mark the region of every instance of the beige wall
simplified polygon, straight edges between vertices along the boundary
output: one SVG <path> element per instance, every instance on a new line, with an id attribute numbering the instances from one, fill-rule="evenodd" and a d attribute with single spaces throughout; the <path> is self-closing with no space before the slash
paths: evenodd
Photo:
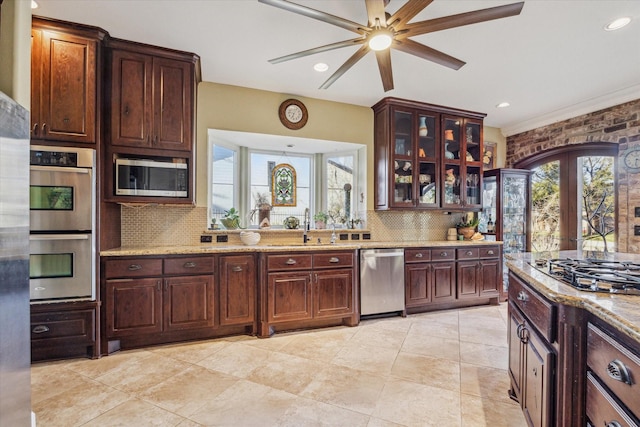
<path id="1" fill-rule="evenodd" d="M 2 4 L 2 10 L 0 26 L 0 90 L 28 109 L 30 109 L 30 83 L 31 15 L 30 2 L 22 0 L 5 0 Z"/>
<path id="2" fill-rule="evenodd" d="M 499 128 L 489 127 L 484 127 L 484 142 L 493 142 L 497 144 L 496 149 L 494 164 L 495 168 L 500 168 L 505 167 L 506 161 L 506 139 Z"/>

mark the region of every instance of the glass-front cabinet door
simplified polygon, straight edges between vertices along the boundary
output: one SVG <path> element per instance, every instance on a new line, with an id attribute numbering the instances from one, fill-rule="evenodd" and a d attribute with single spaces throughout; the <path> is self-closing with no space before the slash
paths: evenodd
<path id="1" fill-rule="evenodd" d="M 414 157 L 414 127 L 413 112 L 394 110 L 393 148 L 392 152 L 393 159 L 392 164 L 394 183 L 394 187 L 391 206 L 395 207 L 409 207 L 414 205 L 414 169 L 415 164 Z"/>
<path id="2" fill-rule="evenodd" d="M 457 209 L 462 208 L 481 209 L 482 161 L 482 122 L 478 120 L 461 118 L 461 117 L 444 116 L 442 129 L 443 153 L 442 158 L 443 208 Z"/>
<path id="3" fill-rule="evenodd" d="M 438 161 L 439 151 L 436 143 L 436 139 L 439 129 L 435 115 L 423 113 L 417 113 L 418 125 L 418 143 L 417 160 L 418 168 L 417 172 L 418 184 L 416 187 L 417 193 L 417 205 L 423 207 L 437 207 L 439 204 L 439 198 L 437 182 L 438 180 Z"/>

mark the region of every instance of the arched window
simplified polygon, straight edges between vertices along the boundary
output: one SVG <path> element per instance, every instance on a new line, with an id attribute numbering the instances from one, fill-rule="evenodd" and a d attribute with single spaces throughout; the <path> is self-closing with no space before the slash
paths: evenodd
<path id="1" fill-rule="evenodd" d="M 607 143 L 591 143 L 563 147 L 538 154 L 517 163 L 515 167 L 535 171 L 532 177 L 531 252 L 580 249 L 602 251 L 614 251 L 616 247 L 617 212 L 616 175 L 615 171 L 618 148 L 617 144 Z"/>

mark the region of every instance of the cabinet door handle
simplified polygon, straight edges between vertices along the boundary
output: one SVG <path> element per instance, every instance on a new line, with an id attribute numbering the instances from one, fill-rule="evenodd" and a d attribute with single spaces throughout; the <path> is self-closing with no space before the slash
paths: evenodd
<path id="1" fill-rule="evenodd" d="M 38 123 L 35 123 L 33 127 L 33 133 L 36 137 L 38 135 L 38 131 L 39 127 Z"/>
<path id="2" fill-rule="evenodd" d="M 131 271 L 136 271 L 142 269 L 142 266 L 138 264 L 132 264 L 128 266 L 128 270 Z"/>
<path id="3" fill-rule="evenodd" d="M 520 291 L 517 296 L 517 300 L 525 302 L 528 301 L 529 297 L 524 291 Z"/>
<path id="4" fill-rule="evenodd" d="M 440 255 L 441 257 L 445 257 L 449 255 L 448 254 L 447 252 L 441 252 Z"/>
<path id="5" fill-rule="evenodd" d="M 42 126 L 42 134 L 45 135 L 46 135 L 46 123 L 43 123 Z"/>
<path id="6" fill-rule="evenodd" d="M 423 256 L 423 254 L 422 253 L 418 253 L 414 256 L 417 258 L 422 258 Z"/>
<path id="7" fill-rule="evenodd" d="M 130 115 L 129 114 L 129 106 L 127 106 L 129 105 L 125 106 L 123 113 L 126 116 Z"/>
<path id="8" fill-rule="evenodd" d="M 339 263 L 340 261 L 341 260 L 337 257 L 331 257 L 329 260 L 330 263 Z"/>
<path id="9" fill-rule="evenodd" d="M 632 385 L 631 375 L 629 370 L 625 364 L 619 359 L 616 359 L 608 363 L 607 372 L 609 376 L 613 379 L 627 384 Z"/>
<path id="10" fill-rule="evenodd" d="M 523 344 L 527 344 L 529 340 L 530 333 L 528 329 L 525 327 L 523 327 L 522 330 L 522 334 L 521 341 Z"/>
<path id="11" fill-rule="evenodd" d="M 524 328 L 524 324 L 519 324 L 517 327 L 516 331 L 518 339 L 522 340 L 522 329 Z"/>
<path id="12" fill-rule="evenodd" d="M 295 265 L 297 263 L 295 259 L 289 258 L 285 263 L 288 265 Z"/>
<path id="13" fill-rule="evenodd" d="M 233 268 L 232 266 L 232 271 L 235 272 L 242 272 L 243 270 L 244 269 L 240 266 L 234 266 Z"/>
<path id="14" fill-rule="evenodd" d="M 197 265 L 197 263 L 193 262 L 185 262 L 183 265 L 184 268 L 195 268 Z"/>
<path id="15" fill-rule="evenodd" d="M 32 330 L 33 333 L 39 334 L 47 332 L 50 330 L 49 327 L 48 327 L 44 325 L 37 325 L 39 326 L 35 326 Z"/>
<path id="16" fill-rule="evenodd" d="M 489 255 L 494 255 L 494 251 L 492 250 L 488 250 L 487 253 Z"/>
<path id="17" fill-rule="evenodd" d="M 613 420 L 609 422 L 606 422 L 605 420 L 605 426 L 608 427 L 622 427 L 622 425 L 617 421 Z"/>
<path id="18" fill-rule="evenodd" d="M 158 279 L 156 286 L 157 291 L 160 292 L 162 289 L 161 285 L 161 281 L 159 280 Z"/>
<path id="19" fill-rule="evenodd" d="M 473 255 L 473 252 L 472 251 L 468 251 L 467 250 L 466 255 L 469 256 Z"/>
<path id="20" fill-rule="evenodd" d="M 165 279 L 164 282 L 164 290 L 167 291 L 168 291 L 169 287 L 168 279 Z"/>

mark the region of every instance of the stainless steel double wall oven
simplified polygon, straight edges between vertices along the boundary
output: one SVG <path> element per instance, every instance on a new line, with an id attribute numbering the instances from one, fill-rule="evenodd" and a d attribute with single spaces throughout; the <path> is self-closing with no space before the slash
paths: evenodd
<path id="1" fill-rule="evenodd" d="M 66 147 L 32 146 L 30 160 L 30 295 L 31 301 L 62 300 L 95 300 L 95 235 L 93 231 L 95 223 L 95 150 L 82 148 Z"/>

